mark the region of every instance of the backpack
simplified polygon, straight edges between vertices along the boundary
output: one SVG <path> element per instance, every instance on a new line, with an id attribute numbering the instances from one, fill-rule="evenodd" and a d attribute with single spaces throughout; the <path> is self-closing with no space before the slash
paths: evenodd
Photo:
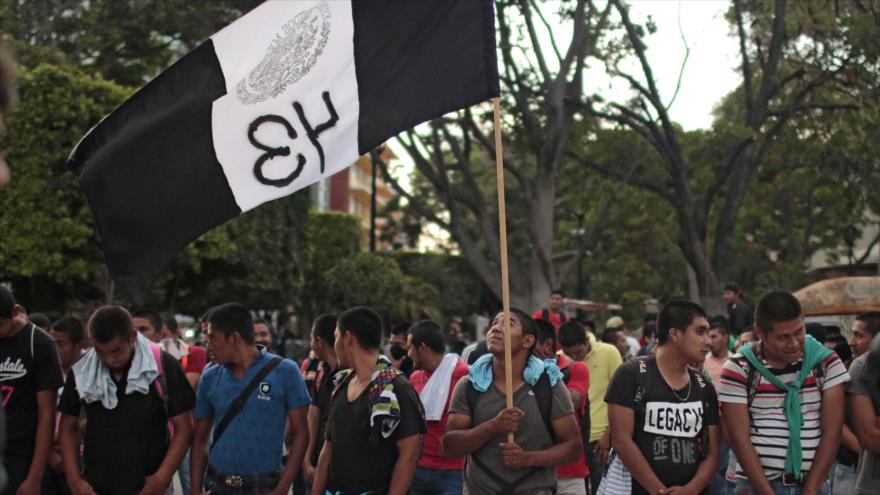
<path id="1" fill-rule="evenodd" d="M 161 357 L 162 349 L 157 343 L 150 342 L 150 348 L 158 370 L 158 375 L 153 382 L 158 395 L 163 405 L 167 420 L 166 426 L 167 432 L 167 440 L 170 442 L 174 434 L 174 430 L 170 415 L 168 413 L 168 407 L 167 384 L 164 373 L 164 368 Z"/>
<path id="2" fill-rule="evenodd" d="M 585 402 L 585 406 L 583 411 L 578 410 L 577 406 L 575 406 L 576 417 L 581 431 L 585 459 L 589 466 L 590 452 L 589 443 L 591 427 L 590 402 L 588 395 L 584 398 Z M 561 370 L 563 375 L 563 381 L 567 386 L 571 377 L 571 369 L 576 362 L 570 359 L 570 364 Z"/>

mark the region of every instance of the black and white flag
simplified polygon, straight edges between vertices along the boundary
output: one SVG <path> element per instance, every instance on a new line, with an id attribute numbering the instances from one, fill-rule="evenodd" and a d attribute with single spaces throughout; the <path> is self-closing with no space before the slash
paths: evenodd
<path id="1" fill-rule="evenodd" d="M 68 166 L 78 174 L 101 235 L 106 261 L 114 280 L 139 300 L 173 256 L 204 232 L 260 204 L 290 194 L 344 168 L 391 137 L 422 122 L 499 95 L 492 0 L 268 0 L 213 36 L 150 82 L 92 129 L 73 150 Z"/>

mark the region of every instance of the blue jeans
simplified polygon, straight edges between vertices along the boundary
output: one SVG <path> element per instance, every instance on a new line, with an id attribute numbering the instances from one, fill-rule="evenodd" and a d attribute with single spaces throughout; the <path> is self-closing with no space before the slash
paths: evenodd
<path id="1" fill-rule="evenodd" d="M 729 446 L 725 443 L 721 441 L 719 448 L 719 460 L 718 467 L 715 472 L 711 481 L 709 492 L 710 495 L 727 495 L 727 490 L 726 473 L 727 471 L 731 452 Z"/>
<path id="2" fill-rule="evenodd" d="M 835 462 L 831 470 L 830 477 L 831 495 L 852 495 L 856 493 L 855 488 L 859 473 L 858 463 L 848 466 Z"/>
<path id="3" fill-rule="evenodd" d="M 190 472 L 190 449 L 188 448 L 178 470 L 179 479 L 181 484 L 182 495 L 189 495 L 190 485 L 191 481 Z"/>
<path id="4" fill-rule="evenodd" d="M 462 495 L 463 477 L 461 470 L 442 470 L 417 467 L 408 494 L 411 495 Z"/>
<path id="5" fill-rule="evenodd" d="M 787 486 L 783 485 L 781 479 L 775 479 L 769 481 L 775 495 L 802 495 L 803 485 L 797 485 Z M 736 485 L 736 495 L 757 495 L 757 492 L 753 490 L 750 482 L 739 478 Z M 818 490 L 817 495 L 830 495 L 829 484 L 827 482 Z"/>

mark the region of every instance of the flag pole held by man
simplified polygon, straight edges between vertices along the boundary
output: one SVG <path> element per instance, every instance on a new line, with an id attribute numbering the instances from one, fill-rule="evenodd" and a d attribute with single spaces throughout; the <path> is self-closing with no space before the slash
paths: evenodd
<path id="1" fill-rule="evenodd" d="M 79 176 L 101 236 L 106 261 L 115 282 L 140 300 L 173 256 L 204 232 L 270 200 L 286 196 L 344 168 L 391 137 L 422 122 L 499 95 L 492 0 L 449 2 L 444 0 L 404 1 L 296 1 L 268 0 L 222 30 L 156 77 L 92 129 L 72 152 L 67 166 Z"/>

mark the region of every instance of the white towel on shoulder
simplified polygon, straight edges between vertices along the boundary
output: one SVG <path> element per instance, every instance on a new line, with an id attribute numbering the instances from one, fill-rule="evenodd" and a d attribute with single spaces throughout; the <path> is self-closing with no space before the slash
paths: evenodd
<path id="1" fill-rule="evenodd" d="M 112 410 L 117 406 L 117 387 L 111 376 L 110 371 L 97 355 L 93 347 L 73 367 L 77 390 L 81 399 L 87 403 L 100 401 L 105 408 Z M 125 394 L 130 395 L 136 392 L 144 394 L 148 393 L 150 385 L 159 375 L 158 368 L 150 346 L 150 341 L 138 332 L 131 366 L 128 372 Z"/>
<path id="2" fill-rule="evenodd" d="M 450 384 L 453 372 L 457 365 L 459 358 L 457 354 L 451 353 L 445 355 L 440 364 L 429 379 L 420 394 L 420 398 L 423 404 L 425 411 L 425 419 L 428 421 L 441 421 L 450 391 Z"/>

